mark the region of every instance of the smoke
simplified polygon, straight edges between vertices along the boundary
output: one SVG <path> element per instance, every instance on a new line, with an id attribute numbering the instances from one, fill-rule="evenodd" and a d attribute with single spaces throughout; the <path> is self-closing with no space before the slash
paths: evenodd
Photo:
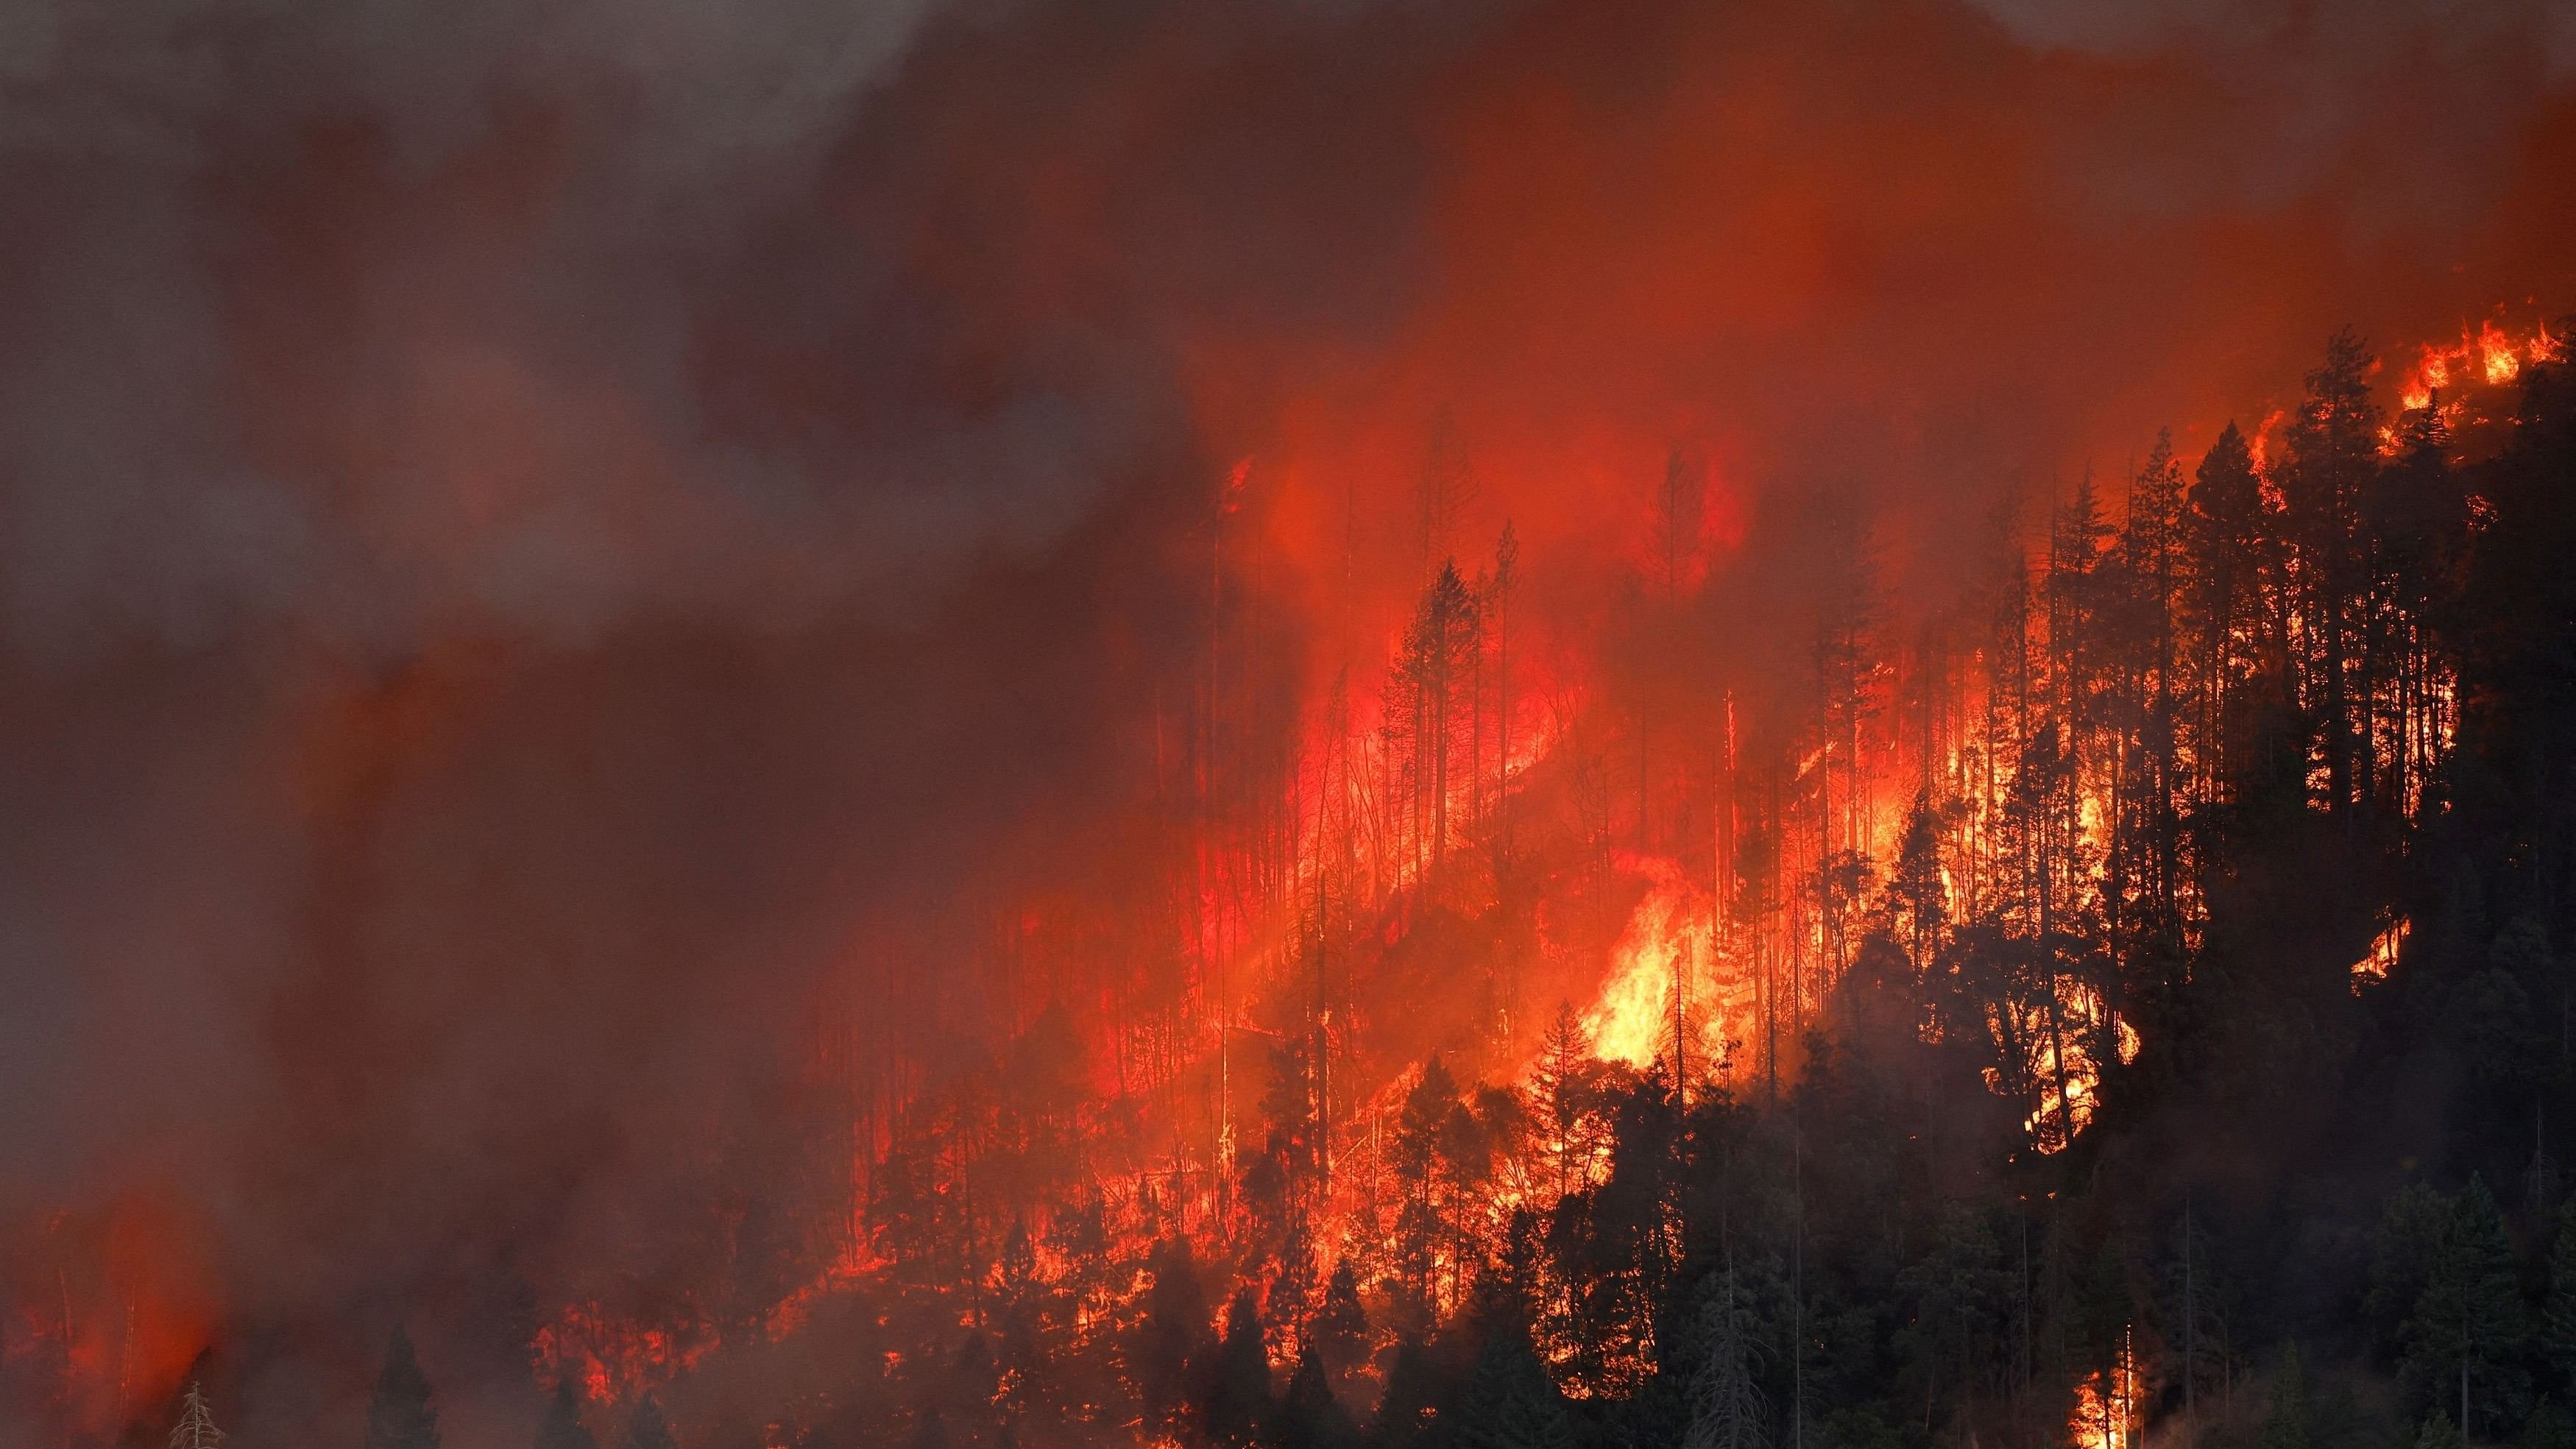
<path id="1" fill-rule="evenodd" d="M 507 1321 L 474 1299 L 510 1277 L 570 1280 L 683 1255 L 726 1124 L 756 1115 L 802 1009 L 878 913 L 1062 886 L 1155 780 L 1158 701 L 1183 697 L 1208 606 L 1208 527 L 1220 478 L 1253 459 L 1231 586 L 1265 609 L 1271 700 L 1246 737 L 1286 731 L 1295 697 L 1404 605 L 1420 574 L 1414 489 L 1438 419 L 1462 439 L 1478 485 L 1455 545 L 1472 554 L 1514 521 L 1546 626 L 1579 643 L 1641 547 L 1646 493 L 1678 444 L 1713 472 L 1709 550 L 1783 592 L 1800 587 L 1787 524 L 1832 498 L 1871 519 L 1889 591 L 1926 606 L 1954 584 L 1997 487 L 2117 471 L 2169 422 L 2186 452 L 2279 394 L 2342 321 L 2395 341 L 2568 295 L 2562 204 L 2576 159 L 2567 17 L 2549 4 L 2216 7 L 1849 0 L 1834 5 L 957 3 L 53 3 L 0 14 L 0 990 L 13 1003 L 0 1060 L 0 1202 L 35 1242 L 57 1208 L 110 1217 L 138 1192 L 177 1204 L 222 1332 Z M 991 1027 L 951 998 L 963 948 L 904 957 L 886 987 L 960 1040 Z M 342 1402 L 279 1354 L 267 1438 Z M 510 1413 L 520 1344 L 449 1354 Z"/>

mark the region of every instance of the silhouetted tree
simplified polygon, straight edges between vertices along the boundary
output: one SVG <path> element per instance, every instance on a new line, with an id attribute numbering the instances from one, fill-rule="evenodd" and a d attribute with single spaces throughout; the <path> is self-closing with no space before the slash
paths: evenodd
<path id="1" fill-rule="evenodd" d="M 366 1449 L 438 1449 L 439 1435 L 431 1388 L 419 1365 L 411 1341 L 403 1330 L 397 1327 L 391 1338 L 367 1414 Z"/>
<path id="2" fill-rule="evenodd" d="M 597 1441 L 582 1421 L 580 1395 L 569 1375 L 559 1378 L 540 1425 L 536 1440 L 536 1449 L 597 1449 Z"/>

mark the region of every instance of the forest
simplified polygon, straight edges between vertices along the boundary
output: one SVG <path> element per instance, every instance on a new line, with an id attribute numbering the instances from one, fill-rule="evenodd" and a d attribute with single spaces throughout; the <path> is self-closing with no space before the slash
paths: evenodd
<path id="1" fill-rule="evenodd" d="M 366 0 L 8 0 L 0 45 L 0 1449 L 2576 1449 L 2576 108 L 2576 8 L 2566 0 Z"/>
<path id="2" fill-rule="evenodd" d="M 2330 339 L 2291 407 L 2185 457 L 2163 436 L 2118 480 L 1999 494 L 1972 588 L 1910 618 L 1877 589 L 1868 526 L 1835 508 L 1758 526 L 1716 562 L 1699 465 L 1678 448 L 1649 498 L 1634 572 L 1579 673 L 1524 620 L 1517 537 L 1458 553 L 1472 472 L 1463 443 L 1435 434 L 1409 524 L 1422 583 L 1377 664 L 1341 663 L 1295 729 L 1262 736 L 1228 714 L 1276 682 L 1258 612 L 1211 607 L 1190 696 L 1156 713 L 1154 795 L 1089 896 L 1025 911 L 975 956 L 1010 1030 L 904 1078 L 858 1072 L 846 1043 L 897 1029 L 830 1013 L 769 1100 L 791 1131 L 743 1139 L 688 1268 L 514 1311 L 546 1410 L 538 1449 L 1130 1444 L 1346 1449 L 1862 1449 L 2576 1445 L 2576 957 L 2576 368 L 2556 350 L 2566 325 L 2517 342 L 2489 328 L 2399 374 L 2349 331 Z M 397 1331 L 367 1416 L 368 1449 L 436 1449 L 435 1377 Z M 1225 530 L 1249 485 L 1241 467 L 1222 482 L 1204 536 L 1225 589 Z M 1759 554 L 1790 538 L 1796 614 Z M 1124 976 L 1059 969 L 1084 950 L 1133 962 Z"/>

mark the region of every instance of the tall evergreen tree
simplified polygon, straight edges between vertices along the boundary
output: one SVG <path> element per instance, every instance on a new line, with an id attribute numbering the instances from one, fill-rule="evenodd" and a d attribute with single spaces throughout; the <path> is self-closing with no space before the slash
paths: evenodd
<path id="1" fill-rule="evenodd" d="M 1565 1401 L 1536 1355 L 1526 1331 L 1508 1322 L 1488 1333 L 1454 1411 L 1454 1443 L 1461 1449 L 1561 1449 L 1572 1442 L 1572 1426 Z"/>
<path id="2" fill-rule="evenodd" d="M 1770 1442 L 1769 1406 L 1760 1386 L 1762 1355 L 1746 1293 L 1738 1283 L 1731 1258 L 1725 1267 L 1710 1278 L 1700 1316 L 1705 1355 L 1693 1378 L 1690 1393 L 1690 1420 L 1682 1442 L 1685 1449 L 1768 1449 Z"/>
<path id="3" fill-rule="evenodd" d="M 1176 1236 L 1157 1245 L 1148 1263 L 1151 1283 L 1146 1295 L 1144 1314 L 1127 1354 L 1129 1373 L 1138 1385 L 1146 1421 L 1159 1434 L 1177 1438 L 1184 1432 L 1197 1374 L 1209 1361 L 1215 1347 L 1205 1295 L 1187 1241 Z"/>
<path id="4" fill-rule="evenodd" d="M 581 1398 L 570 1375 L 560 1377 L 541 1422 L 536 1440 L 536 1449 L 598 1449 L 597 1441 L 581 1418 Z"/>
<path id="5" fill-rule="evenodd" d="M 1278 1411 L 1276 1432 L 1272 1441 L 1278 1449 L 1345 1449 L 1355 1437 L 1355 1427 L 1333 1392 L 1325 1365 L 1312 1342 L 1303 1349 Z"/>
<path id="6" fill-rule="evenodd" d="M 431 1388 L 419 1365 L 412 1342 L 401 1328 L 397 1328 L 391 1338 L 367 1415 L 366 1449 L 438 1449 L 440 1439 Z"/>
<path id="7" fill-rule="evenodd" d="M 1215 1357 L 1202 1414 L 1209 1439 L 1225 1449 L 1240 1449 L 1265 1436 L 1271 1417 L 1271 1385 L 1264 1330 L 1257 1293 L 1248 1285 L 1238 1290 L 1229 1307 L 1225 1333 Z"/>
<path id="8" fill-rule="evenodd" d="M 2191 739 L 2197 802 L 2204 804 L 2221 797 L 2229 776 L 2229 720 L 2246 705 L 2245 695 L 2279 636 L 2266 600 L 2271 524 L 2251 448 L 2232 421 L 2210 446 L 2195 471 L 2184 532 L 2188 666 L 2193 695 Z"/>
<path id="9" fill-rule="evenodd" d="M 1346 1368 L 1357 1362 L 1367 1351 L 1370 1327 L 1350 1258 L 1345 1254 L 1328 1279 L 1320 1307 L 1311 1322 L 1307 1337 L 1330 1368 Z"/>
<path id="10" fill-rule="evenodd" d="M 2562 1394 L 2576 1393 L 2576 1196 L 2570 1196 L 2560 1209 L 2548 1263 L 2548 1281 L 2544 1300 L 2540 1336 L 2542 1349 Z"/>
<path id="11" fill-rule="evenodd" d="M 180 1415 L 168 1438 L 168 1449 L 218 1449 L 225 1435 L 214 1423 L 209 1406 L 197 1381 L 191 1380 L 183 1398 Z"/>
<path id="12" fill-rule="evenodd" d="M 2502 1430 L 2518 1425 L 2528 1407 L 2529 1379 L 2523 1363 L 2530 1346 L 2530 1331 L 2513 1252 L 2496 1202 L 2480 1177 L 2474 1177 L 2455 1200 L 2442 1243 L 2402 1333 L 2406 1352 L 2401 1368 L 2420 1401 L 2456 1411 L 2464 1432 L 2474 1432 L 2481 1426 Z"/>
<path id="13" fill-rule="evenodd" d="M 2314 1444 L 2314 1420 L 2308 1375 L 2296 1343 L 2284 1347 L 2281 1363 L 2273 1376 L 2272 1406 L 2261 1428 L 2256 1449 L 2311 1449 Z"/>
<path id="14" fill-rule="evenodd" d="M 2366 660 L 2361 655 L 2363 616 L 2367 608 L 2366 580 L 2360 550 L 2362 501 L 2379 464 L 2381 410 L 2373 400 L 2368 376 L 2374 361 L 2358 335 L 2347 328 L 2329 339 L 2325 357 L 2306 377 L 2306 394 L 2286 431 L 2284 463 L 2277 474 L 2295 554 L 2294 588 L 2299 601 L 2301 700 L 2321 737 L 2328 806 L 2339 809 L 2368 793 L 2369 758 L 2353 701 Z"/>
<path id="15" fill-rule="evenodd" d="M 638 1398 L 631 1411 L 627 1423 L 618 1440 L 617 1449 L 677 1449 L 676 1438 L 656 1397 L 648 1393 Z"/>

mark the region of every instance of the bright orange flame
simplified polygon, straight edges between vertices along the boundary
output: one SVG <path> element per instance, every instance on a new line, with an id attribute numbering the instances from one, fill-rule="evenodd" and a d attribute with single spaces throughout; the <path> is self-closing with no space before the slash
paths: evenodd
<path id="1" fill-rule="evenodd" d="M 1987 1008 L 1999 1027 L 2008 1013 L 2017 1036 L 2034 1044 L 2032 1066 L 2039 1101 L 2024 1121 L 2035 1148 L 2045 1155 L 2063 1150 L 2089 1125 L 2096 1111 L 2103 1066 L 2092 1045 L 2107 1029 L 2116 1061 L 2125 1064 L 2135 1059 L 2141 1042 L 2132 1025 L 2112 1012 L 2098 990 L 2074 977 L 2060 977 L 2054 987 L 2055 1013 L 2044 1003 L 2024 1004 L 2014 1012 L 1999 1004 Z M 2006 1087 L 1996 1069 L 1987 1068 L 1989 1086 Z"/>
<path id="2" fill-rule="evenodd" d="M 1612 950 L 1612 966 L 1583 1022 L 1599 1059 L 1644 1069 L 1670 1053 L 1676 1036 L 1675 988 L 1682 990 L 1680 1028 L 1685 1048 L 1702 1068 L 1723 1064 L 1750 1014 L 1749 985 L 1724 968 L 1713 947 L 1713 918 L 1707 896 L 1670 857 L 1622 855 L 1618 864 L 1650 881 Z"/>
<path id="3" fill-rule="evenodd" d="M 2464 328 L 2457 343 L 2421 346 L 2419 360 L 2398 391 L 2402 408 L 2411 412 L 2430 406 L 2435 392 L 2473 384 L 2501 386 L 2512 382 L 2526 365 L 2554 359 L 2558 340 L 2541 324 L 2530 338 L 2518 339 L 2489 319 L 2473 333 Z"/>
<path id="4" fill-rule="evenodd" d="M 2349 973 L 2353 993 L 2359 994 L 2366 983 L 2385 979 L 2394 965 L 2401 949 L 2411 930 L 2411 920 L 2404 916 L 2398 916 L 2374 938 L 2366 953 L 2351 966 Z"/>
<path id="5" fill-rule="evenodd" d="M 1670 862 L 1657 859 L 1647 865 L 1656 882 L 1635 909 L 1613 951 L 1613 964 L 1595 1004 L 1586 1014 L 1585 1023 L 1599 1058 L 1643 1068 L 1669 1048 L 1673 1038 L 1673 991 L 1677 971 L 1689 969 L 1685 958 L 1700 949 L 1704 932 L 1695 931 L 1686 907 L 1690 889 Z"/>
<path id="6" fill-rule="evenodd" d="M 2124 1330 L 2118 1362 L 2108 1371 L 2090 1376 L 2078 1384 L 2065 1438 L 2071 1449 L 2135 1449 L 2140 1437 L 2141 1384 L 2135 1358 L 2132 1331 Z"/>

